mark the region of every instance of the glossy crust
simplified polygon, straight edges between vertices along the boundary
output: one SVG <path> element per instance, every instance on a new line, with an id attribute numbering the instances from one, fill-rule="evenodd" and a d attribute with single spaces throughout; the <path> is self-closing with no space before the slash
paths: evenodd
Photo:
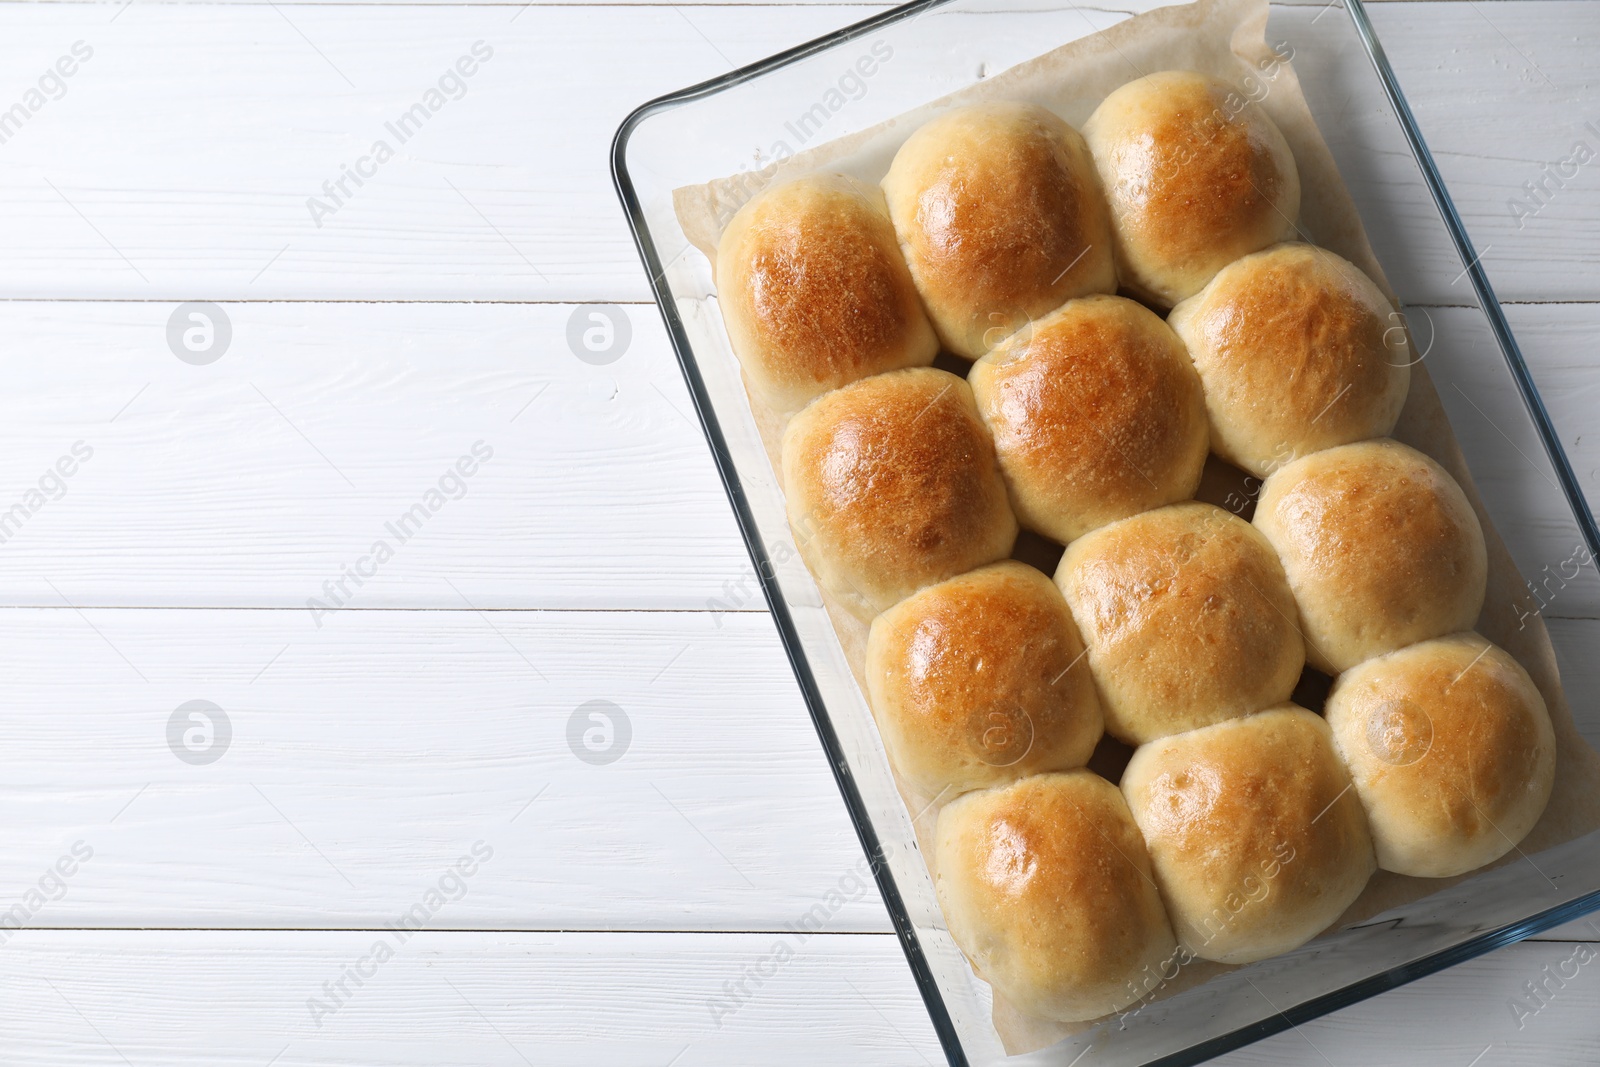
<path id="1" fill-rule="evenodd" d="M 803 558 L 824 588 L 854 613 L 869 618 L 923 587 L 1008 556 L 1018 530 L 996 462 L 992 441 L 977 415 L 969 387 L 964 380 L 941 370 L 921 367 L 875 376 L 823 395 L 792 419 L 783 438 L 782 463 L 788 516 Z"/>
<path id="2" fill-rule="evenodd" d="M 1165 71 L 1142 77 L 1117 89 L 1094 111 L 1083 130 L 1110 203 L 1121 285 L 1143 298 L 1168 307 L 1199 291 L 1220 268 L 1240 257 L 1291 237 L 1299 210 L 1300 184 L 1294 157 L 1282 135 L 1265 113 L 1225 82 L 1191 71 Z"/>
<path id="3" fill-rule="evenodd" d="M 1194 496 L 1208 451 L 1208 430 L 1201 383 L 1177 336 L 1161 319 L 1137 303 L 1119 297 L 1098 295 L 1072 301 L 1009 339 L 976 363 L 968 377 L 982 417 L 992 433 L 1016 514 L 1023 525 L 1063 544 L 1118 518 Z"/>
<path id="4" fill-rule="evenodd" d="M 1109 218 L 1092 163 L 1079 133 L 1045 108 L 1017 103 L 990 103 L 952 110 L 923 125 L 902 145 L 882 183 L 903 253 L 941 341 L 950 352 L 975 359 L 1014 330 L 1072 298 L 1116 290 Z"/>
<path id="5" fill-rule="evenodd" d="M 1488 561 L 1481 526 L 1456 481 L 1424 454 L 1387 438 L 1317 452 L 1279 469 L 1264 482 L 1253 521 L 1279 554 L 1298 605 L 1310 663 L 1334 675 L 1370 658 L 1413 643 L 1472 627 L 1484 603 Z"/>
<path id="6" fill-rule="evenodd" d="M 1068 546 L 1055 577 L 1081 630 L 1110 735 L 1133 745 L 1240 716 L 1287 700 L 1303 670 L 1304 648 L 1295 620 L 1295 605 L 1281 567 L 1270 546 L 1247 522 L 1209 503 L 1189 502 L 1150 511 L 1097 530 Z"/>
<path id="7" fill-rule="evenodd" d="M 1233 964 L 1244 964 L 1290 951 L 1323 931 L 1359 896 L 1376 867 L 1366 819 L 1335 751 L 1329 727 L 1320 717 L 1291 703 L 1245 717 L 1153 742 L 1135 752 L 1122 779 L 1122 789 L 1147 844 L 1157 880 L 1179 943 L 1198 957 Z"/>
<path id="8" fill-rule="evenodd" d="M 1116 787 L 1089 771 L 1037 776 L 956 799 L 941 812 L 937 830 L 937 893 L 951 934 L 979 975 L 1020 1011 L 1037 1017 L 1062 1021 L 1086 1021 L 1123 1008 L 1144 994 L 1176 946 L 1153 880 L 1144 844 Z"/>
<path id="9" fill-rule="evenodd" d="M 1524 670 L 1509 654 L 1472 632 L 1423 642 L 1362 664 L 1339 677 L 1325 709 L 1337 746 L 1369 817 L 1380 867 L 1398 874 L 1444 878 L 1469 871 L 1503 856 L 1535 826 L 1550 797 L 1555 769 L 1555 741 L 1545 701 Z"/>
<path id="10" fill-rule="evenodd" d="M 1214 452 L 1260 478 L 1297 458 L 1326 448 L 1388 435 L 1393 428 L 1407 396 L 1412 358 L 1404 326 L 1389 300 L 1365 274 L 1344 259 L 1314 246 L 1293 242 L 1247 256 L 1223 268 L 1201 292 L 1176 306 L 1167 321 L 1183 341 L 1204 384 Z"/>
<path id="11" fill-rule="evenodd" d="M 818 173 L 783 183 L 762 192 L 743 206 L 724 231 L 717 251 L 716 278 L 719 303 L 735 352 L 753 389 L 777 412 L 791 414 L 818 394 L 878 372 L 931 364 L 939 347 L 901 254 L 879 190 L 841 175 Z"/>
<path id="12" fill-rule="evenodd" d="M 1102 716 L 1077 629 L 1060 594 L 1047 576 L 1023 563 L 1007 560 L 923 589 L 879 616 L 872 624 L 865 659 L 869 695 L 883 741 L 898 774 L 927 796 L 952 795 L 1045 771 L 1071 770 L 1086 764 L 1102 732 Z"/>

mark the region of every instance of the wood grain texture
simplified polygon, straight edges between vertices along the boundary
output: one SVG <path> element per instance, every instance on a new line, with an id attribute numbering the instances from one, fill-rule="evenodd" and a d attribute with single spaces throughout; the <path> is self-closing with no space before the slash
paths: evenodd
<path id="1" fill-rule="evenodd" d="M 0 603 L 294 606 L 342 600 L 355 607 L 705 607 L 709 597 L 745 608 L 764 607 L 752 583 L 729 590 L 752 572 L 655 309 L 629 306 L 634 338 L 623 358 L 604 368 L 583 363 L 567 348 L 566 329 L 574 308 L 556 305 L 229 304 L 234 340 L 222 359 L 195 367 L 172 356 L 164 333 L 172 304 L 0 303 L 0 330 L 9 338 L 0 359 L 11 387 L 0 394 L 0 513 L 21 501 L 80 439 L 94 454 L 31 514 L 0 526 Z M 423 525 L 398 523 L 443 480 L 448 489 Z M 454 465 L 479 442 L 493 453 L 470 478 L 458 479 Z M 370 577 L 328 594 L 323 587 L 359 565 Z M 381 540 L 395 553 L 379 565 L 372 547 Z"/>
<path id="2" fill-rule="evenodd" d="M 377 927 L 403 912 L 477 841 L 494 853 L 436 924 L 455 928 L 780 930 L 835 893 L 844 899 L 825 910 L 830 931 L 888 930 L 886 916 L 775 633 L 765 614 L 643 613 L 363 611 L 334 616 L 317 630 L 302 611 L 0 611 L 7 682 L 0 728 L 0 887 L 26 887 L 79 839 L 94 851 L 63 895 L 28 921 L 47 926 Z M 194 699 L 215 703 L 232 728 L 216 762 L 191 766 L 169 749 L 169 718 Z M 597 764 L 580 759 L 583 732 L 593 730 L 588 745 L 615 760 Z M 590 718 L 592 700 L 611 723 Z"/>
<path id="3" fill-rule="evenodd" d="M 567 347 L 572 305 L 228 303 L 234 341 L 220 360 L 204 367 L 183 363 L 168 350 L 164 332 L 173 303 L 0 302 L 1 363 L 10 386 L 0 401 L 0 605 L 305 607 L 311 599 L 363 608 L 765 608 L 655 309 L 625 305 L 633 339 L 620 359 L 604 367 L 583 362 Z M 1496 350 L 1471 310 L 1412 310 L 1412 325 L 1501 529 L 1530 577 L 1571 557 L 1574 533 Z M 1589 430 L 1597 372 L 1590 339 L 1600 319 L 1597 305 L 1523 305 L 1508 309 L 1585 488 L 1600 500 L 1600 436 Z M 390 527 L 434 490 L 478 441 L 494 455 L 451 492 L 403 544 Z M 1554 616 L 1600 614 L 1600 584 L 1591 570 L 1546 600 Z M 79 440 L 94 452 L 58 489 L 52 480 L 31 515 L 10 514 Z M 372 573 L 358 586 L 343 577 L 356 566 Z M 379 565 L 372 549 L 381 540 L 394 552 Z"/>
<path id="4" fill-rule="evenodd" d="M 893 937 L 818 935 L 803 943 L 769 934 L 415 934 L 382 963 L 365 963 L 369 975 L 327 1014 L 307 1002 L 333 1003 L 325 988 L 373 952 L 388 933 L 27 931 L 12 937 L 0 955 L 0 981 L 9 1009 L 0 1021 L 0 1047 L 15 1067 L 94 1067 L 135 1064 L 301 1067 L 509 1067 L 537 1063 L 554 1067 L 866 1064 L 888 1067 L 931 1067 L 943 1059 Z M 1324 1067 L 1328 1064 L 1420 1062 L 1458 1067 L 1480 1060 L 1509 1067 L 1588 1062 L 1597 1038 L 1593 1012 L 1595 963 L 1582 964 L 1536 1014 L 1517 1015 L 1511 1007 L 1528 983 L 1573 960 L 1575 945 L 1525 942 L 1307 1024 L 1215 1061 L 1223 1067 Z M 728 1005 L 728 983 L 746 983 L 737 1011 L 716 1014 L 713 1005 Z M 1050 1062 L 1043 1055 L 1016 1061 L 1024 1065 Z"/>
<path id="5" fill-rule="evenodd" d="M 401 946 L 383 932 L 261 934 L 32 932 L 13 937 L 0 957 L 0 983 L 12 1008 L 0 1023 L 0 1042 L 8 1064 L 222 1064 L 258 1067 L 459 1065 L 756 1064 L 838 1062 L 913 1066 L 941 1060 L 927 1016 L 892 936 L 818 936 L 791 949 L 792 958 L 773 960 L 774 935 L 417 934 Z M 371 976 L 342 1001 L 322 988 L 372 952 L 380 939 L 394 947 L 394 958 L 364 965 Z M 728 997 L 722 985 L 743 980 L 751 992 L 740 1009 L 715 1021 L 707 1002 Z M 756 989 L 744 972 L 757 966 L 770 972 Z M 338 1006 L 332 1014 L 314 1014 L 313 999 Z"/>
<path id="6" fill-rule="evenodd" d="M 875 891 L 854 890 L 861 855 L 750 573 L 654 308 L 626 306 L 634 342 L 613 365 L 583 364 L 565 339 L 574 302 L 644 300 L 649 295 L 605 170 L 611 132 L 634 105 L 881 10 L 874 6 L 351 4 L 21 4 L 0 1 L 1 110 L 80 39 L 96 54 L 0 151 L 0 447 L 0 638 L 6 686 L 0 721 L 0 912 L 20 901 L 80 839 L 95 852 L 65 883 L 0 950 L 0 1059 L 9 1065 L 180 1064 L 934 1064 L 940 1055 Z M 1600 300 L 1588 236 L 1600 211 L 1600 180 L 1587 164 L 1524 219 L 1508 203 L 1600 122 L 1593 17 L 1580 0 L 1374 4 L 1373 17 L 1503 297 L 1530 302 Z M 1589 964 L 1532 1017 L 1511 1005 L 1575 948 L 1537 941 L 1510 947 L 1223 1059 L 1237 1065 L 1422 1061 L 1444 1067 L 1588 1062 L 1599 1044 Z M 1444 398 L 1510 542 L 1530 574 L 1570 558 L 1571 545 L 1506 385 L 1489 360 L 1451 375 Z M 1599 493 L 1592 346 L 1600 305 L 1531 303 L 1509 309 L 1582 481 Z M 1410 159 L 1380 155 L 1347 174 L 1408 300 L 1450 304 L 1456 264 L 1401 189 Z M 495 54 L 399 154 L 318 228 L 305 204 L 481 38 Z M 1551 593 L 1545 608 L 1571 692 L 1600 692 L 1594 572 Z M 452 898 L 320 1029 L 305 1005 L 433 889 Z M 166 349 L 165 326 L 178 300 L 227 299 L 234 346 L 210 367 L 183 364 Z M 717 1021 L 707 1003 L 747 975 L 830 890 L 849 897 L 737 1013 Z M 224 707 L 235 736 L 216 764 L 187 766 L 167 746 L 168 717 L 196 698 Z M 626 756 L 606 766 L 582 762 L 568 745 L 568 719 L 589 700 L 615 701 L 633 729 Z M 386 530 L 481 439 L 495 454 L 404 543 Z M 1465 311 L 1411 313 L 1441 355 L 1483 343 Z M 305 601 L 343 579 L 352 609 L 313 620 Z M 57 490 L 40 483 L 79 439 L 94 451 Z M 395 550 L 358 589 L 344 575 L 386 537 Z M 457 890 L 448 870 L 479 840 L 495 850 Z M 1595 938 L 1580 922 L 1548 936 Z"/>
<path id="7" fill-rule="evenodd" d="M 648 291 L 607 175 L 608 144 L 620 121 L 638 104 L 858 20 L 881 8 L 820 6 L 736 7 L 354 6 L 5 4 L 0 69 L 42 73 L 80 39 L 94 49 L 59 100 L 50 100 L 0 148 L 0 209 L 13 223 L 0 250 L 0 292 L 10 297 L 646 300 Z M 1600 87 L 1593 78 L 1594 25 L 1579 0 L 1531 0 L 1514 4 L 1383 3 L 1372 14 L 1502 296 L 1513 299 L 1597 299 L 1600 287 L 1585 263 L 1584 226 L 1600 216 L 1600 180 L 1586 167 L 1520 229 L 1506 203 L 1572 147 L 1600 117 Z M 358 160 L 478 39 L 494 50 L 457 100 L 450 100 L 386 162 L 318 227 L 306 202 Z M 1413 204 L 1398 203 L 1369 219 L 1408 299 L 1449 302 L 1460 265 Z M 1381 197 L 1414 180 L 1410 158 L 1379 154 L 1347 177 L 1363 197 Z M 1331 128 L 1360 132 L 1368 117 L 1333 109 Z M 1303 5 L 1280 16 L 1301 28 L 1314 16 Z M 1342 56 L 1360 78 L 1370 77 L 1360 56 Z M 31 84 L 23 77 L 8 92 L 19 98 Z M 1083 29 L 1062 14 L 1062 34 Z"/>
<path id="8" fill-rule="evenodd" d="M 89 610 L 0 610 L 0 646 L 7 650 L 5 714 L 0 716 L 0 887 L 26 888 L 80 839 L 95 853 L 28 925 L 58 927 L 376 927 L 394 919 L 480 840 L 494 853 L 434 925 L 466 929 L 783 930 L 835 891 L 845 899 L 826 910 L 829 931 L 889 931 L 875 888 L 863 884 L 862 855 L 770 621 L 760 613 L 729 614 L 718 624 L 707 613 L 363 611 L 335 615 L 317 630 L 302 611 Z M 189 765 L 170 748 L 169 721 L 181 704 L 210 700 L 229 720 L 231 740 L 213 764 Z M 1582 652 L 1600 642 L 1600 621 L 1553 621 L 1570 692 L 1600 691 L 1600 663 Z M 608 701 L 618 759 L 598 766 L 580 759 L 567 731 L 574 714 L 593 700 Z M 603 724 L 581 713 L 579 726 L 604 750 Z M 1580 701 L 1589 740 L 1600 743 L 1600 719 Z"/>

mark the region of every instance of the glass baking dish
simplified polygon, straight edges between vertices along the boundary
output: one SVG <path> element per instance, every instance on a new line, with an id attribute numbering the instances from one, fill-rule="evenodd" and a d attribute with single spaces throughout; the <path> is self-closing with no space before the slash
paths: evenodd
<path id="1" fill-rule="evenodd" d="M 918 0 L 724 76 L 643 105 L 624 121 L 613 144 L 613 174 L 682 369 L 774 619 L 863 847 L 874 858 L 879 887 L 950 1064 L 1146 1065 L 1196 1063 L 1600 908 L 1600 833 L 1486 871 L 1354 927 L 1323 935 L 1297 951 L 1230 972 L 1147 1006 L 1120 1025 L 1114 1017 L 1040 1052 L 1008 1058 L 991 1023 L 989 994 L 946 932 L 929 877 L 866 704 L 786 523 L 781 489 L 761 442 L 714 300 L 710 264 L 688 242 L 673 211 L 672 189 L 756 168 L 778 144 L 822 143 L 869 127 L 1068 42 L 1164 4 L 1125 0 L 1118 12 L 1052 0 Z M 1600 587 L 1591 559 L 1600 558 L 1600 536 L 1535 384 L 1359 0 L 1336 0 L 1324 6 L 1273 6 L 1266 39 L 1289 50 L 1304 91 L 1456 430 L 1478 488 L 1523 575 L 1537 580 L 1528 609 L 1555 616 L 1595 617 Z M 1568 624 L 1551 628 L 1559 663 L 1585 661 L 1594 630 Z M 1592 742 L 1600 738 L 1600 704 L 1567 681 L 1578 730 Z"/>

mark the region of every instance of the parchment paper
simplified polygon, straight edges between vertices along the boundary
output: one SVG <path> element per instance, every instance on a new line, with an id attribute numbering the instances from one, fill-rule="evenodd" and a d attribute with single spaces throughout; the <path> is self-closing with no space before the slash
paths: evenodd
<path id="1" fill-rule="evenodd" d="M 689 240 L 714 263 L 720 231 L 741 205 L 767 185 L 815 169 L 839 171 L 876 184 L 900 145 L 919 125 L 948 108 L 986 100 L 1019 100 L 1043 105 L 1079 128 L 1104 97 L 1128 81 L 1164 69 L 1198 70 L 1238 86 L 1249 107 L 1260 107 L 1274 120 L 1294 152 L 1302 184 L 1301 238 L 1332 250 L 1360 267 L 1395 299 L 1367 240 L 1359 216 L 1305 102 L 1287 50 L 1266 43 L 1267 0 L 1203 0 L 1142 14 L 869 129 L 810 149 L 756 174 L 746 173 L 673 192 L 677 216 Z M 1477 630 L 1519 660 L 1547 701 L 1558 745 L 1553 795 L 1543 817 L 1519 848 L 1533 854 L 1600 828 L 1600 756 L 1579 736 L 1561 686 L 1554 654 L 1543 620 L 1517 608 L 1527 600 L 1526 585 L 1487 513 L 1424 364 L 1413 365 L 1410 393 L 1393 436 L 1433 457 L 1459 481 L 1483 525 L 1489 558 L 1488 592 Z M 1343 929 L 1388 909 L 1439 892 L 1464 879 L 1416 879 L 1380 871 L 1331 930 Z M 995 994 L 993 1021 L 1007 1051 L 1015 1055 L 1047 1046 L 1096 1024 L 1060 1024 L 1020 1014 Z M 824 593 L 823 600 L 863 693 L 867 627 Z M 931 860 L 939 805 L 896 780 L 910 812 L 924 811 L 914 824 L 922 854 Z M 1243 474 L 1213 459 L 1199 497 L 1219 504 L 1243 487 Z M 774 470 L 779 472 L 783 421 L 746 388 Z M 1200 983 L 1231 967 L 1195 960 L 1153 995 L 1158 1000 Z M 1013 555 L 1052 573 L 1061 548 L 1024 532 Z M 1110 741 L 1090 765 L 1116 779 L 1127 751 Z M 966 363 L 942 356 L 938 365 L 964 375 Z M 1515 850 L 1498 863 L 1519 861 Z"/>

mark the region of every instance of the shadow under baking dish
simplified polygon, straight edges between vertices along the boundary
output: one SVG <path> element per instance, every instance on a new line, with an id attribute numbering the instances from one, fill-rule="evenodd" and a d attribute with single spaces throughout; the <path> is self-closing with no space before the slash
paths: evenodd
<path id="1" fill-rule="evenodd" d="M 1500 865 L 1356 926 L 1325 935 L 1291 953 L 1242 968 L 1145 1007 L 1120 1026 L 1114 1017 L 1040 1052 L 1008 1058 L 991 1024 L 989 995 L 945 930 L 929 876 L 866 706 L 785 521 L 782 494 L 760 440 L 717 309 L 709 263 L 689 245 L 673 211 L 672 189 L 751 169 L 778 142 L 834 140 L 916 108 L 1043 52 L 1164 4 L 1123 0 L 1124 13 L 1048 0 L 917 0 L 729 74 L 645 104 L 624 121 L 612 146 L 614 179 L 711 449 L 801 689 L 925 1003 L 950 1064 L 1148 1065 L 1196 1063 L 1600 908 L 1600 833 Z M 1462 444 L 1474 479 L 1522 574 L 1541 577 L 1530 610 L 1592 619 L 1600 609 L 1600 582 L 1593 567 L 1571 564 L 1600 557 L 1600 535 L 1529 371 L 1359 0 L 1336 0 L 1327 7 L 1274 7 L 1267 38 L 1290 44 L 1301 87 L 1357 207 Z M 893 61 L 876 64 L 865 88 L 816 124 L 817 108 L 871 44 L 891 47 Z M 1568 665 L 1587 661 L 1597 626 L 1552 626 L 1557 658 Z M 1580 734 L 1600 741 L 1600 700 L 1567 677 L 1567 693 Z M 1309 671 L 1294 699 L 1316 709 L 1326 695 L 1326 679 Z M 1114 780 L 1127 756 L 1107 751 L 1098 769 Z"/>

